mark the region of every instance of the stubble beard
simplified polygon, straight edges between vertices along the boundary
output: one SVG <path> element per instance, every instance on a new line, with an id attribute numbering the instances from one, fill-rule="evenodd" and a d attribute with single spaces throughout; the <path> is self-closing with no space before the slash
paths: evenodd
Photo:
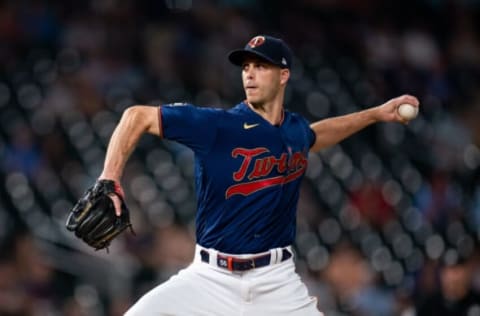
<path id="1" fill-rule="evenodd" d="M 249 98 L 247 95 L 247 101 L 254 109 L 264 111 L 265 109 L 265 102 L 264 98 L 259 97 L 255 98 Z M 253 99 L 255 100 L 252 100 Z"/>
<path id="2" fill-rule="evenodd" d="M 254 109 L 264 111 L 265 109 L 265 103 L 261 101 L 256 102 L 250 101 L 248 101 L 249 103 Z"/>
<path id="3" fill-rule="evenodd" d="M 250 105 L 256 110 L 264 112 L 266 111 L 266 105 L 273 100 L 275 95 L 277 91 L 267 90 L 263 89 L 262 93 L 256 92 L 259 93 L 254 96 L 256 97 L 248 98 L 247 96 L 247 100 Z"/>

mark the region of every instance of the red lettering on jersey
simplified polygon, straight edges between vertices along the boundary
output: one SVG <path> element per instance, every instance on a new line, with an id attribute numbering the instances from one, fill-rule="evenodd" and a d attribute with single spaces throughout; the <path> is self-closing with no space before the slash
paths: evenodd
<path id="1" fill-rule="evenodd" d="M 248 179 L 252 180 L 250 179 L 260 178 L 270 174 L 274 167 L 275 167 L 276 161 L 275 157 L 271 156 L 268 157 L 260 159 L 257 159 L 255 162 L 253 171 L 249 174 Z"/>
<path id="2" fill-rule="evenodd" d="M 245 177 L 246 173 L 247 170 L 253 157 L 257 156 L 263 153 L 268 152 L 268 149 L 266 148 L 244 149 L 246 148 L 235 148 L 232 152 L 232 157 L 235 158 L 240 155 L 244 157 L 244 159 L 238 171 L 234 172 L 233 177 L 234 181 L 240 181 Z"/>
<path id="3" fill-rule="evenodd" d="M 239 195 L 247 196 L 262 189 L 276 185 L 282 184 L 284 181 L 284 176 L 278 176 L 266 179 L 253 181 L 244 183 L 240 183 L 229 187 L 226 192 L 226 199 L 236 194 L 241 194 Z"/>
<path id="4" fill-rule="evenodd" d="M 273 156 L 269 156 L 264 158 L 258 159 L 255 162 L 253 171 L 249 174 L 248 179 L 253 179 L 262 177 L 266 176 L 271 173 L 271 172 L 276 165 L 278 173 L 284 173 L 287 169 L 287 157 L 288 155 L 284 152 L 278 160 Z"/>
<path id="5" fill-rule="evenodd" d="M 226 190 L 226 199 L 236 194 L 247 196 L 262 189 L 277 185 L 282 185 L 290 182 L 300 177 L 304 172 L 307 166 L 307 160 L 305 156 L 302 152 L 296 152 L 287 160 L 288 155 L 284 153 L 277 159 L 274 155 L 256 159 L 253 165 L 253 169 L 249 174 L 247 178 L 251 180 L 265 177 L 271 174 L 275 167 L 280 174 L 286 173 L 288 174 L 263 179 L 240 183 L 231 186 Z M 232 158 L 242 156 L 243 160 L 239 169 L 233 173 L 233 178 L 236 182 L 243 180 L 254 157 L 270 151 L 265 148 L 257 148 L 251 149 L 237 148 L 232 151 Z"/>
<path id="6" fill-rule="evenodd" d="M 279 159 L 277 161 L 277 169 L 279 173 L 284 173 L 287 169 L 287 157 L 288 157 L 287 153 L 283 153 Z"/>
<path id="7" fill-rule="evenodd" d="M 298 167 L 302 168 L 306 167 L 307 160 L 303 154 L 304 153 L 299 152 L 295 152 L 290 159 L 288 163 L 288 169 L 290 170 L 294 170 L 298 168 Z"/>

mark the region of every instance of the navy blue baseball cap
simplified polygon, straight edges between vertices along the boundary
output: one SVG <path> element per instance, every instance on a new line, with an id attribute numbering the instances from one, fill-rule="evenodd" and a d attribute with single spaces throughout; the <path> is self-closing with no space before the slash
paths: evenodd
<path id="1" fill-rule="evenodd" d="M 282 68 L 291 68 L 292 58 L 292 54 L 290 49 L 282 39 L 277 38 L 265 35 L 258 35 L 253 38 L 245 45 L 244 49 L 235 50 L 229 53 L 228 57 L 231 62 L 240 67 L 247 56 L 256 56 Z"/>

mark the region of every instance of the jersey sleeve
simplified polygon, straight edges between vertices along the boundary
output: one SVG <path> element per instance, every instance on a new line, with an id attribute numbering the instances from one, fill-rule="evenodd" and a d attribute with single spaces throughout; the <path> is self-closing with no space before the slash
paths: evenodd
<path id="1" fill-rule="evenodd" d="M 308 127 L 308 134 L 310 135 L 308 135 L 310 142 L 309 141 L 310 148 L 315 144 L 316 140 L 316 135 L 312 128 L 309 125 Z"/>
<path id="2" fill-rule="evenodd" d="M 192 149 L 197 154 L 207 154 L 209 151 L 215 139 L 217 128 L 216 112 L 218 115 L 219 111 L 211 108 L 202 108 L 187 104 L 176 105 L 174 104 L 166 104 L 159 107 L 159 120 L 161 132 L 161 136 L 166 139 L 178 142 Z"/>
<path id="3" fill-rule="evenodd" d="M 310 126 L 310 122 L 305 118 L 302 116 L 298 115 L 298 116 L 301 120 L 303 124 L 303 126 L 305 133 L 305 137 L 307 138 L 307 142 L 310 149 L 315 143 L 316 139 L 316 135 L 315 133 Z"/>

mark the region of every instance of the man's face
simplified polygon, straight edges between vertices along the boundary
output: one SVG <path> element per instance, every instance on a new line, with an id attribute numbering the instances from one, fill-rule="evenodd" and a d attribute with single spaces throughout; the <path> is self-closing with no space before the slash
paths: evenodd
<path id="1" fill-rule="evenodd" d="M 272 101 L 284 87 L 288 79 L 289 74 L 289 70 L 278 67 L 255 57 L 249 57 L 243 62 L 242 71 L 242 79 L 247 101 L 255 107 L 260 107 L 267 102 Z"/>

